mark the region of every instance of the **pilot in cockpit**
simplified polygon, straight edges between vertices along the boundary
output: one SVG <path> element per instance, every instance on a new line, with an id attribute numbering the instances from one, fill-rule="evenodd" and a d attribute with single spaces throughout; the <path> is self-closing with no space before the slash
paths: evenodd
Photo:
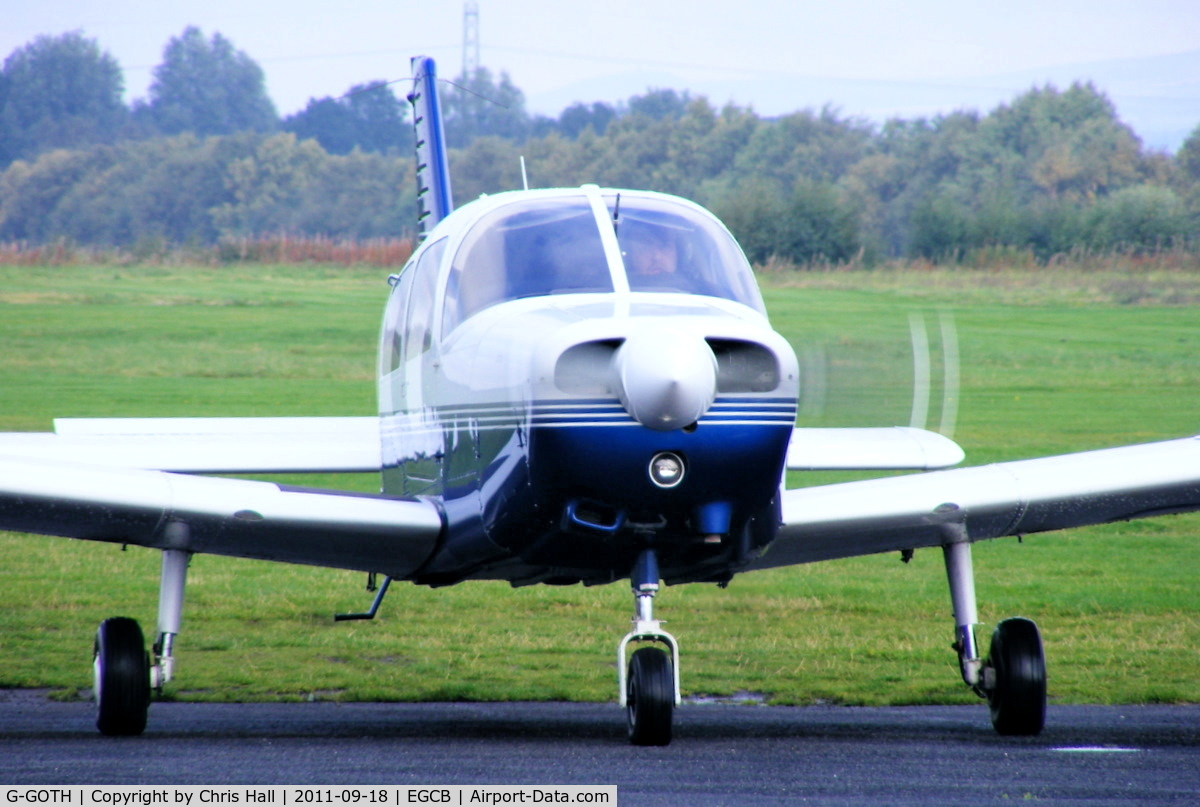
<path id="1" fill-rule="evenodd" d="M 676 284 L 675 274 L 678 267 L 678 249 L 674 235 L 668 228 L 636 221 L 627 221 L 620 234 L 623 248 L 623 256 L 631 287 L 649 285 Z"/>

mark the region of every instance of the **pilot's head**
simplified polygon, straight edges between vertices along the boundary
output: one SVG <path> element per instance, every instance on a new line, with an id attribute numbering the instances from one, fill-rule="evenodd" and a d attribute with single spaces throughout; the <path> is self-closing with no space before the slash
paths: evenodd
<path id="1" fill-rule="evenodd" d="M 642 277 L 674 274 L 677 266 L 677 250 L 674 238 L 670 231 L 662 227 L 636 222 L 630 222 L 624 239 L 625 247 L 624 258 L 628 272 L 632 275 Z"/>

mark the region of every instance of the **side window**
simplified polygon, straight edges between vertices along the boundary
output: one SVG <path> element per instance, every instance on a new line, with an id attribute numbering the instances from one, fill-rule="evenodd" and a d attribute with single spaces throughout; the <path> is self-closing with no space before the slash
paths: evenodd
<path id="1" fill-rule="evenodd" d="M 504 260 L 504 231 L 490 225 L 497 214 L 492 213 L 490 217 L 476 224 L 456 253 L 448 281 L 443 320 L 443 335 L 475 313 L 505 300 L 507 272 Z"/>
<path id="2" fill-rule="evenodd" d="M 414 268 L 414 274 L 405 324 L 403 355 L 406 361 L 419 356 L 431 346 L 431 329 L 433 317 L 433 306 L 437 285 L 438 271 L 446 244 L 446 239 L 441 239 L 426 250 Z"/>
<path id="3" fill-rule="evenodd" d="M 398 369 L 403 353 L 403 344 L 404 326 L 403 317 L 406 312 L 414 275 L 414 267 L 410 267 L 401 273 L 390 294 L 385 312 L 379 352 L 379 372 L 382 377 Z"/>

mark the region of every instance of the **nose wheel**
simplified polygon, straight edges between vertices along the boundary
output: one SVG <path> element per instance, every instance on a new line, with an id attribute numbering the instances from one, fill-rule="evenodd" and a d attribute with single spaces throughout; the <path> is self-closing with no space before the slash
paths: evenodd
<path id="1" fill-rule="evenodd" d="M 665 651 L 652 647 L 645 647 L 637 650 L 630 660 L 626 688 L 628 735 L 631 744 L 645 746 L 664 746 L 670 743 L 672 735 L 673 712 L 675 701 L 673 666 Z"/>
<path id="2" fill-rule="evenodd" d="M 661 621 L 653 618 L 653 598 L 658 589 L 658 568 L 654 551 L 649 549 L 642 552 L 631 574 L 631 580 L 636 606 L 633 629 L 624 638 L 618 646 L 619 697 L 621 705 L 626 708 L 629 741 L 634 745 L 649 746 L 665 746 L 671 742 L 674 707 L 679 704 L 679 651 L 675 637 L 661 629 Z M 631 642 L 650 642 L 665 644 L 670 652 L 650 646 L 640 648 L 631 655 L 627 668 L 625 663 L 627 647 Z"/>

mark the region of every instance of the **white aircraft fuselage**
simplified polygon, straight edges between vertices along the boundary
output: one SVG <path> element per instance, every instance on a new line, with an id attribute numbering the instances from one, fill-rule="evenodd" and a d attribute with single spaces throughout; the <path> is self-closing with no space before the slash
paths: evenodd
<path id="1" fill-rule="evenodd" d="M 748 264 L 724 227 L 704 209 L 674 196 L 585 188 L 513 192 L 482 198 L 458 209 L 432 230 L 393 284 L 381 338 L 379 404 L 384 493 L 432 498 L 443 507 L 446 527 L 434 555 L 415 573 L 395 575 L 435 585 L 473 578 L 497 578 L 522 583 L 605 583 L 628 577 L 640 551 L 653 547 L 665 582 L 726 581 L 772 539 L 779 524 L 779 486 L 795 419 L 799 384 L 796 356 L 786 341 L 771 329 Z"/>

